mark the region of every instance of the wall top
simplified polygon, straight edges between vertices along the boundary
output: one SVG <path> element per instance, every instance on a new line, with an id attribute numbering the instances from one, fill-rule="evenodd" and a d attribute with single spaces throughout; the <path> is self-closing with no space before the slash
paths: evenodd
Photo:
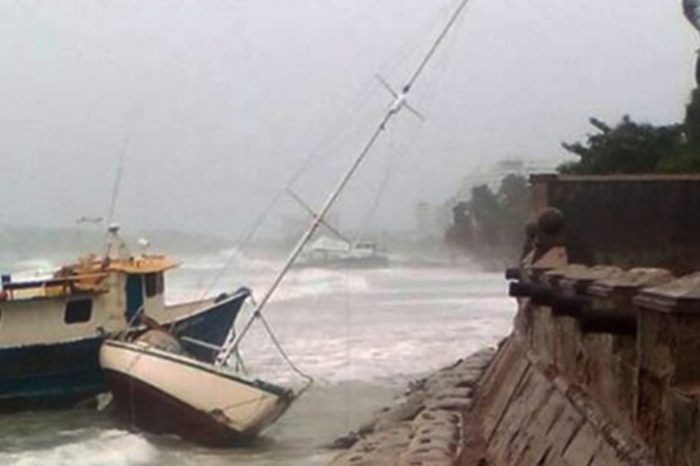
<path id="1" fill-rule="evenodd" d="M 609 182 L 632 181 L 696 181 L 700 182 L 700 174 L 624 174 L 602 175 L 564 175 L 549 173 L 542 173 L 540 174 L 532 174 L 529 178 L 532 184 L 538 183 L 557 182 Z"/>
<path id="2" fill-rule="evenodd" d="M 680 278 L 658 286 L 644 289 L 640 293 L 634 300 L 635 304 L 643 308 L 660 312 L 677 313 L 700 313 L 700 271 Z"/>
<path id="3" fill-rule="evenodd" d="M 662 285 L 671 281 L 674 277 L 668 270 L 659 268 L 634 268 L 615 276 L 602 279 L 593 284 L 588 290 L 593 294 L 599 296 L 604 296 L 617 291 L 633 291 L 645 287 L 654 287 Z"/>

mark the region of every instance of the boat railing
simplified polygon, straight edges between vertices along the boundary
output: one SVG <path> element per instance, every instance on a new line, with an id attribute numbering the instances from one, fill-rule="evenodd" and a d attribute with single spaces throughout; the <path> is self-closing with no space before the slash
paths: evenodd
<path id="1" fill-rule="evenodd" d="M 222 347 L 200 340 L 187 336 L 179 336 L 178 338 L 181 340 L 194 345 L 197 346 L 219 352 L 222 350 Z"/>
<path id="2" fill-rule="evenodd" d="M 7 301 L 15 301 L 32 299 L 51 298 L 63 297 L 82 294 L 103 292 L 107 291 L 106 284 L 104 280 L 108 273 L 91 273 L 62 277 L 54 277 L 40 280 L 14 281 L 5 280 L 2 284 L 2 290 L 0 293 L 0 300 Z"/>

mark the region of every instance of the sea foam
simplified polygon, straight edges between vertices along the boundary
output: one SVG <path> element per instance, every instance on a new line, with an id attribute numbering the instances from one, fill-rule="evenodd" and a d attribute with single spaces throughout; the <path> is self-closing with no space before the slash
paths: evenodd
<path id="1" fill-rule="evenodd" d="M 7 454 L 0 456 L 0 465 L 15 466 L 96 466 L 100 465 L 121 466 L 134 466 L 150 463 L 157 455 L 157 450 L 147 441 L 142 437 L 117 429 L 111 429 L 100 432 L 92 438 L 44 449 L 28 450 L 21 452 Z"/>

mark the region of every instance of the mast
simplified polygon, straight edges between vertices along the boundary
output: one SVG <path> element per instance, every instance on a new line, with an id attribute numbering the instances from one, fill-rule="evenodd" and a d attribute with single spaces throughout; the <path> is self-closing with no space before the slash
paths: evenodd
<path id="1" fill-rule="evenodd" d="M 407 97 L 412 87 L 436 52 L 440 45 L 454 25 L 466 6 L 469 0 L 462 0 L 448 22 L 432 45 L 430 49 L 408 81 L 399 92 L 392 92 L 395 100 L 386 112 L 362 150 L 360 152 L 349 169 L 339 181 L 336 187 L 327 198 L 320 211 L 314 217 L 309 227 L 299 240 L 271 285 L 255 307 L 252 315 L 241 330 L 240 334 L 236 335 L 233 326 L 216 360 L 216 365 L 223 365 L 236 350 L 240 342 L 255 321 L 261 314 L 262 310 L 272 296 L 299 255 L 318 227 L 323 223 L 328 212 L 337 200 L 340 194 L 367 156 L 390 121 L 404 108 L 414 111 L 407 102 Z"/>

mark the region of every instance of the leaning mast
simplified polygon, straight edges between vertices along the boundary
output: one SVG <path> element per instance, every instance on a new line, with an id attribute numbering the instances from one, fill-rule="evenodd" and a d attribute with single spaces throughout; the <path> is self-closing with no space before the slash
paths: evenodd
<path id="1" fill-rule="evenodd" d="M 246 323 L 239 335 L 235 335 L 233 327 L 216 360 L 216 365 L 224 365 L 236 350 L 241 341 L 256 319 L 261 316 L 262 310 L 273 295 L 287 273 L 309 240 L 317 229 L 324 221 L 325 216 L 337 200 L 340 194 L 362 163 L 386 128 L 387 124 L 404 108 L 420 116 L 408 103 L 407 98 L 415 83 L 435 54 L 439 47 L 463 12 L 469 0 L 462 0 L 448 22 L 434 42 L 428 52 L 400 92 L 396 92 L 382 80 L 382 84 L 391 92 L 395 99 L 384 115 L 366 144 L 356 158 L 351 166 L 328 197 L 321 209 L 315 216 L 310 226 L 299 240 L 271 285 L 257 304 L 252 315 Z"/>

